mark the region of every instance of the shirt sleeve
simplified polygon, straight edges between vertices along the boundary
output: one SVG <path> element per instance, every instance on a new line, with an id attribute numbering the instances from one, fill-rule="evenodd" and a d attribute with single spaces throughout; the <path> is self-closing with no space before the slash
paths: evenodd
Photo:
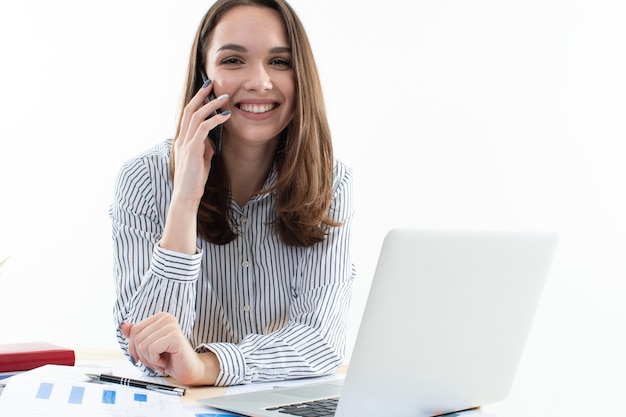
<path id="1" fill-rule="evenodd" d="M 310 248 L 299 269 L 299 274 L 289 313 L 290 317 L 287 325 L 280 330 L 267 334 L 249 334 L 239 343 L 210 343 L 197 346 L 198 351 L 213 351 L 217 356 L 222 366 L 216 384 L 222 386 L 248 383 L 257 381 L 266 382 L 325 375 L 333 372 L 344 362 L 346 328 L 353 283 L 356 275 L 351 256 L 351 227 L 353 215 L 351 170 L 340 164 L 335 179 L 333 201 L 331 205 L 331 217 L 343 225 L 330 228 L 326 239 Z"/>
<path id="2" fill-rule="evenodd" d="M 121 169 L 117 179 L 113 201 L 110 208 L 110 215 L 112 222 L 113 266 L 116 283 L 116 301 L 114 307 L 114 317 L 118 341 L 124 353 L 128 356 L 128 344 L 118 327 L 122 322 L 135 323 L 159 312 L 168 312 L 176 317 L 185 335 L 189 338 L 195 317 L 195 301 L 196 283 L 200 270 L 202 254 L 186 255 L 162 249 L 158 246 L 162 233 L 164 220 L 157 210 L 164 202 L 157 197 L 167 194 L 167 167 L 164 158 L 150 158 L 144 157 L 134 159 L 126 163 Z M 154 372 L 139 364 L 141 368 L 149 374 Z"/>

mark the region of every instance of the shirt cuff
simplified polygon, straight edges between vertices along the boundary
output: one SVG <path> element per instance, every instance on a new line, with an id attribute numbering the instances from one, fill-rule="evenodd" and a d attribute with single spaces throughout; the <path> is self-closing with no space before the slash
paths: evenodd
<path id="1" fill-rule="evenodd" d="M 211 343 L 202 345 L 195 350 L 205 351 L 207 350 L 214 353 L 217 357 L 220 364 L 220 372 L 215 382 L 215 386 L 229 386 L 249 383 L 254 381 L 257 377 L 247 370 L 245 359 L 243 354 L 236 344 L 228 343 Z"/>
<path id="2" fill-rule="evenodd" d="M 200 271 L 202 256 L 202 251 L 198 248 L 195 254 L 190 255 L 161 248 L 159 245 L 155 245 L 153 251 L 152 268 L 154 274 L 167 279 L 182 281 L 190 281 L 197 280 Z"/>

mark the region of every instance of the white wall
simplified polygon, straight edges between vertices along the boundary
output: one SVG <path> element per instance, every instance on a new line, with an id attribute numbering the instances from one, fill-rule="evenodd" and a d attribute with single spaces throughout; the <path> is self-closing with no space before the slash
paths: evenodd
<path id="1" fill-rule="evenodd" d="M 551 229 L 561 232 L 561 243 L 526 354 L 520 381 L 536 370 L 556 385 L 563 381 L 610 380 L 601 390 L 610 396 L 622 391 L 622 378 L 610 377 L 626 370 L 625 256 L 626 252 L 626 168 L 622 143 L 626 136 L 626 7 L 620 0 L 434 1 L 384 1 L 292 0 L 310 34 L 318 61 L 338 156 L 355 168 L 358 215 L 354 250 L 360 273 L 350 334 L 352 343 L 383 235 L 390 227 Z M 42 339 L 74 347 L 113 347 L 110 227 L 107 211 L 117 170 L 125 159 L 173 134 L 185 66 L 195 28 L 210 1 L 55 1 L 4 1 L 0 6 L 0 259 L 11 256 L 0 277 L 3 317 L 0 323 L 0 343 Z"/>

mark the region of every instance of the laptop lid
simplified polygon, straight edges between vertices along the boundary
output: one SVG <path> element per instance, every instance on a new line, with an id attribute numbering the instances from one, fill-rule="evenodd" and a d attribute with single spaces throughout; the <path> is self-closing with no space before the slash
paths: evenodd
<path id="1" fill-rule="evenodd" d="M 509 393 L 550 265 L 558 237 L 551 233 L 492 231 L 449 231 L 394 229 L 389 232 L 384 240 L 337 410 L 337 417 L 390 415 L 397 416 L 428 416 L 462 410 L 504 400 Z M 263 410 L 269 407 L 273 396 L 279 397 L 277 405 L 307 400 L 308 394 L 300 397 L 301 391 L 312 387 L 298 387 L 237 395 L 200 401 L 211 406 L 252 416 L 274 415 Z M 316 397 L 321 397 L 317 388 Z"/>

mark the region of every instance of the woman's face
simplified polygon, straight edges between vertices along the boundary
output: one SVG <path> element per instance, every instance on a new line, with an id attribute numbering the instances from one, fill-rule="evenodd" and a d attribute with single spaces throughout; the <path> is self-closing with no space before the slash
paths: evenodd
<path id="1" fill-rule="evenodd" d="M 222 110 L 229 108 L 233 114 L 223 127 L 226 140 L 232 144 L 236 141 L 259 144 L 264 143 L 276 137 L 289 123 L 293 118 L 295 103 L 295 84 L 290 45 L 280 15 L 274 10 L 265 7 L 237 6 L 224 14 L 214 29 L 207 54 L 207 74 L 213 81 L 213 86 L 216 96 L 227 93 L 230 97 L 227 105 Z"/>

